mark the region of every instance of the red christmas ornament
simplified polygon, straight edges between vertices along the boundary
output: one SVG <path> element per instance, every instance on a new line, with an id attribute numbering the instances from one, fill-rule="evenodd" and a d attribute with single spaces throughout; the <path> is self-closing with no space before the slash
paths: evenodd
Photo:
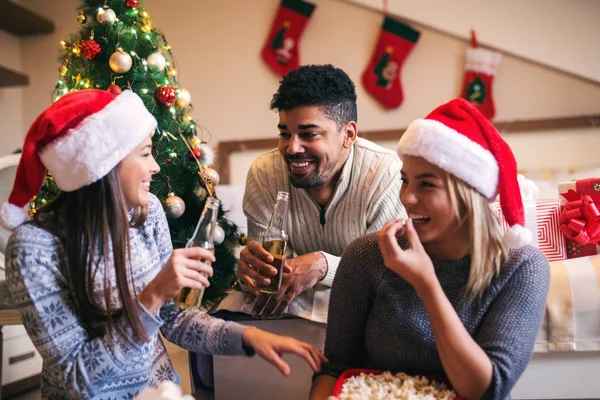
<path id="1" fill-rule="evenodd" d="M 139 1 L 137 0 L 127 0 L 126 2 L 126 6 L 133 9 L 138 7 Z"/>
<path id="2" fill-rule="evenodd" d="M 81 55 L 89 60 L 92 60 L 96 55 L 100 53 L 101 49 L 100 45 L 93 40 L 92 39 L 88 39 L 83 41 L 80 47 Z"/>
<path id="3" fill-rule="evenodd" d="M 173 161 L 169 158 L 165 158 L 165 162 L 168 164 L 169 164 Z"/>
<path id="4" fill-rule="evenodd" d="M 201 158 L 202 154 L 201 150 L 197 149 L 198 148 L 193 148 L 189 154 L 190 158 L 194 159 L 198 159 L 199 160 Z"/>
<path id="5" fill-rule="evenodd" d="M 107 89 L 108 92 L 119 95 L 122 91 L 122 89 L 117 85 L 113 83 Z"/>
<path id="6" fill-rule="evenodd" d="M 176 92 L 172 87 L 168 86 L 159 86 L 155 92 L 155 96 L 157 100 L 166 106 L 170 107 L 170 106 L 174 105 L 177 99 Z"/>

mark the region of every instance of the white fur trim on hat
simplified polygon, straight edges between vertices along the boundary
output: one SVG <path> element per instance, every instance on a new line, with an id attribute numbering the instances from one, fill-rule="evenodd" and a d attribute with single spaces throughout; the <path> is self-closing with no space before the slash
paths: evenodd
<path id="1" fill-rule="evenodd" d="M 532 235 L 531 231 L 520 225 L 516 224 L 508 228 L 504 235 L 504 242 L 506 246 L 510 249 L 514 249 L 519 248 L 532 243 Z"/>
<path id="2" fill-rule="evenodd" d="M 64 191 L 73 191 L 93 183 L 106 175 L 156 128 L 157 122 L 146 108 L 142 100 L 130 90 L 123 92 L 101 110 L 89 116 L 59 139 L 52 142 L 40 152 L 40 159 L 52 175 L 58 187 Z"/>
<path id="3" fill-rule="evenodd" d="M 397 150 L 400 157 L 404 155 L 417 156 L 421 157 L 433 164 L 461 179 L 484 195 L 489 199 L 494 199 L 497 190 L 499 167 L 493 154 L 464 135 L 436 120 L 424 119 L 418 119 L 411 123 L 399 141 Z"/>
<path id="4" fill-rule="evenodd" d="M 0 208 L 0 225 L 6 229 L 12 231 L 25 222 L 29 219 L 28 214 L 24 209 L 10 203 L 4 202 Z"/>

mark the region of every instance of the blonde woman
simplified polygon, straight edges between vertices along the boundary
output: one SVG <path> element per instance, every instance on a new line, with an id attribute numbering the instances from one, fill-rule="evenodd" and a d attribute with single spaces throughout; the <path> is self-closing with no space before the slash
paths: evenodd
<path id="1" fill-rule="evenodd" d="M 510 149 L 492 125 L 468 102 L 458 99 L 438 107 L 427 118 L 413 121 L 399 142 L 398 153 L 403 160 L 401 200 L 409 215 L 408 221 L 392 220 L 377 234 L 365 236 L 353 242 L 345 251 L 332 287 L 325 353 L 330 362 L 314 380 L 310 399 L 326 399 L 332 392 L 336 379 L 344 370 L 352 368 L 369 368 L 432 376 L 445 376 L 462 399 L 506 399 L 528 362 L 541 321 L 549 284 L 548 263 L 541 252 L 526 243 L 532 238 L 524 226 L 523 208 L 517 181 L 516 162 Z M 503 239 L 498 220 L 488 207 L 488 201 L 494 198 L 500 194 L 502 208 L 510 227 Z"/>

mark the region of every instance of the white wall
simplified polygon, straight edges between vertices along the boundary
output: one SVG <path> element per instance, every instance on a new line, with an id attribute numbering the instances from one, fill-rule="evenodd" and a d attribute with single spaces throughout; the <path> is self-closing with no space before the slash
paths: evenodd
<path id="1" fill-rule="evenodd" d="M 451 1 L 429 0 L 388 0 L 389 13 L 465 39 L 470 39 L 470 29 L 475 29 L 481 44 L 578 75 L 600 83 L 600 51 L 596 50 L 600 39 L 600 2 L 591 0 L 486 0 L 455 0 Z M 342 0 L 370 8 L 378 13 L 382 10 L 382 0 Z"/>
<path id="2" fill-rule="evenodd" d="M 0 156 L 9 154 L 21 146 L 22 142 L 23 129 L 23 88 L 17 87 L 10 87 L 8 88 L 0 88 Z M 0 66 L 13 70 L 18 72 L 22 70 L 21 55 L 21 46 L 18 38 L 0 30 Z"/>
<path id="3" fill-rule="evenodd" d="M 277 115 L 267 108 L 280 79 L 266 67 L 259 55 L 279 1 L 275 0 L 240 1 L 236 0 L 180 0 L 175 3 L 162 0 L 146 0 L 145 5 L 156 26 L 163 31 L 172 47 L 180 72 L 180 82 L 192 93 L 195 110 L 192 116 L 212 132 L 213 141 L 273 137 L 277 134 Z M 466 41 L 414 24 L 423 33 L 402 72 L 406 101 L 398 110 L 386 111 L 362 89 L 360 77 L 370 57 L 380 29 L 382 15 L 347 1 L 331 0 L 314 0 L 317 7 L 307 27 L 301 45 L 301 58 L 304 63 L 332 63 L 346 70 L 357 83 L 359 114 L 359 129 L 363 131 L 406 127 L 413 119 L 423 116 L 440 103 L 458 95 L 462 82 Z M 600 85 L 509 56 L 504 56 L 494 87 L 498 121 L 540 118 L 600 113 Z M 79 28 L 76 20 L 78 0 L 56 0 L 51 2 L 35 0 L 22 0 L 23 4 L 55 21 L 57 32 L 52 35 L 23 40 L 21 48 L 23 68 L 31 77 L 32 85 L 25 90 L 22 125 L 27 128 L 39 112 L 49 104 L 51 92 L 58 78 L 56 57 L 60 40 Z M 515 152 L 529 158 L 538 157 L 529 150 L 551 137 L 543 134 L 519 134 L 519 140 L 515 140 Z M 582 149 L 600 146 L 600 136 L 585 132 L 578 135 Z M 477 9 L 457 10 L 452 15 L 449 9 L 445 14 L 448 20 L 468 13 L 477 20 Z M 552 143 L 559 148 L 572 142 L 572 135 L 563 134 L 553 139 Z M 535 46 L 547 46 L 546 39 L 520 32 Z M 540 14 L 539 18 L 556 19 L 558 12 L 548 6 L 548 12 Z"/>

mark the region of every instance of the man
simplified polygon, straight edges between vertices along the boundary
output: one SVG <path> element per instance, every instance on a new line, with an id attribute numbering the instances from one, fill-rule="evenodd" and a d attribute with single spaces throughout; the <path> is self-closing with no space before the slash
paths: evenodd
<path id="1" fill-rule="evenodd" d="M 277 318 L 288 308 L 286 312 L 319 322 L 326 322 L 329 291 L 342 253 L 348 244 L 364 234 L 380 230 L 388 220 L 406 215 L 399 201 L 401 163 L 395 153 L 358 137 L 356 95 L 354 84 L 345 72 L 330 65 L 311 65 L 298 68 L 284 77 L 270 107 L 279 112 L 279 148 L 262 155 L 253 162 L 247 178 L 243 207 L 248 223 L 248 245 L 241 252 L 237 270 L 238 278 L 247 294 L 246 305 L 256 300 L 251 315 L 265 319 L 270 316 Z M 267 263 L 272 258 L 258 242 L 260 235 L 268 226 L 278 190 L 290 193 L 290 203 L 287 230 L 290 247 L 294 254 L 286 263 L 281 288 L 278 294 L 272 296 L 258 292 L 261 285 L 267 285 L 277 270 Z"/>

